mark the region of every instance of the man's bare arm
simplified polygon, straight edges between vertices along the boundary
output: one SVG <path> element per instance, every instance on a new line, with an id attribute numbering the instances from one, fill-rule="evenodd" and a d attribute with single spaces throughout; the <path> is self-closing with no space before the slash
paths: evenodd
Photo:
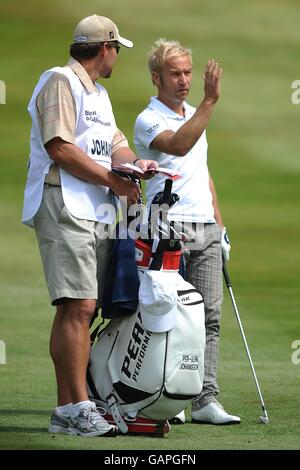
<path id="1" fill-rule="evenodd" d="M 211 176 L 209 176 L 209 186 L 212 196 L 212 203 L 214 211 L 214 214 L 216 221 L 221 228 L 224 228 L 224 226 L 220 210 L 219 206 L 218 201 L 217 195 L 215 187 L 213 180 Z"/>
<path id="2" fill-rule="evenodd" d="M 139 198 L 140 190 L 136 184 L 129 180 L 121 178 L 113 173 L 109 170 L 93 161 L 88 155 L 75 145 L 65 141 L 58 137 L 51 140 L 44 145 L 51 158 L 57 165 L 65 170 L 73 176 L 94 184 L 99 184 L 110 188 L 119 196 L 127 196 L 129 204 L 133 204 L 137 202 Z"/>
<path id="3" fill-rule="evenodd" d="M 147 179 L 153 175 L 151 171 L 157 169 L 158 165 L 156 161 L 152 160 L 145 160 L 139 159 L 129 147 L 121 147 L 114 152 L 112 156 L 112 160 L 113 164 L 118 164 L 130 162 L 131 163 L 135 162 L 135 165 L 142 169 L 145 172 L 147 172 L 147 175 L 138 175 L 144 179 Z"/>

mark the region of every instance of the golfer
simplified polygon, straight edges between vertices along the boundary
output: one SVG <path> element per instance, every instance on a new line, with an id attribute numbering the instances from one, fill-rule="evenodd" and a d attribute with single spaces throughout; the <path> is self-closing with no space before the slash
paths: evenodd
<path id="1" fill-rule="evenodd" d="M 89 325 L 97 303 L 101 302 L 103 281 L 112 242 L 107 236 L 108 227 L 114 220 L 113 194 L 126 197 L 129 205 L 137 203 L 140 193 L 138 186 L 128 179 L 124 179 L 111 172 L 111 165 L 126 162 L 133 163 L 136 158 L 125 137 L 117 127 L 109 98 L 104 87 L 96 83 L 97 79 L 110 77 L 121 46 L 132 48 L 132 42 L 120 36 L 117 26 L 109 18 L 93 15 L 80 21 L 75 30 L 73 43 L 70 48 L 71 59 L 66 66 L 53 68 L 42 75 L 34 91 L 29 107 L 32 122 L 30 159 L 23 214 L 23 222 L 35 228 L 52 305 L 57 307 L 50 340 L 50 353 L 54 364 L 57 382 L 58 404 L 51 417 L 49 432 L 93 436 L 112 436 L 116 434 L 116 427 L 108 424 L 88 398 L 86 386 L 86 371 L 90 348 Z M 157 163 L 139 161 L 135 163 L 144 170 L 157 167 Z"/>
<path id="2" fill-rule="evenodd" d="M 206 345 L 204 383 L 202 393 L 192 403 L 192 418 L 193 422 L 220 425 L 240 423 L 240 418 L 227 413 L 217 399 L 219 390 L 216 378 L 217 370 L 221 304 L 223 299 L 222 282 L 222 253 L 228 260 L 230 247 L 220 212 L 213 180 L 209 173 L 207 163 L 207 149 L 206 128 L 220 95 L 220 82 L 222 70 L 214 60 L 209 60 L 204 73 L 204 97 L 197 109 L 186 103 L 192 81 L 192 55 L 190 50 L 181 46 L 178 42 L 159 39 L 149 54 L 149 65 L 152 81 L 157 89 L 157 97 L 152 97 L 147 107 L 137 118 L 135 126 L 134 141 L 138 155 L 143 159 L 154 159 L 160 166 L 176 170 L 182 177 L 173 182 L 173 191 L 179 195 L 180 199 L 169 211 L 169 217 L 177 231 L 183 233 L 187 281 L 194 285 L 203 295 L 205 307 Z M 147 203 L 151 202 L 156 193 L 163 190 L 164 179 L 160 175 L 146 183 Z M 178 415 L 177 420 L 181 422 L 185 421 L 184 411 Z"/>

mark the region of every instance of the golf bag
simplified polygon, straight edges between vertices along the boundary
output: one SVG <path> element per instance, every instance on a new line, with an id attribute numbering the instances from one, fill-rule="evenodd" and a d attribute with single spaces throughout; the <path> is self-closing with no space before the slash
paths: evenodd
<path id="1" fill-rule="evenodd" d="M 151 305 L 145 307 L 142 297 L 137 310 L 133 315 L 112 320 L 100 333 L 91 350 L 87 379 L 89 398 L 105 409 L 109 418 L 115 422 L 122 433 L 127 433 L 133 423 L 160 426 L 185 408 L 193 398 L 200 394 L 203 385 L 205 340 L 204 305 L 202 296 L 192 285 L 184 280 L 178 273 L 181 253 L 178 242 L 172 244 L 169 240 L 159 240 L 156 252 L 152 254 L 152 244 L 140 239 L 135 242 L 136 259 L 141 288 L 147 277 L 150 298 L 153 293 L 155 309 L 156 295 L 160 297 L 158 305 L 167 306 L 170 312 L 165 316 L 157 310 L 145 317 Z M 168 293 L 162 298 L 161 291 L 166 291 L 166 284 L 177 294 L 171 308 L 168 307 Z M 171 186 L 166 186 L 163 201 L 170 202 Z M 153 328 L 146 327 L 143 322 L 150 317 Z M 157 318 L 164 326 L 157 328 L 155 322 Z M 151 285 L 153 273 L 155 279 Z M 165 426 L 162 433 L 168 431 Z"/>

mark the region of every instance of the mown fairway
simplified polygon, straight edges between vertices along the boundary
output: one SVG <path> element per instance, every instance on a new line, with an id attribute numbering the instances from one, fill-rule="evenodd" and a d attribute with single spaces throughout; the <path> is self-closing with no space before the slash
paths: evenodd
<path id="1" fill-rule="evenodd" d="M 0 366 L 0 449 L 172 449 L 176 450 L 227 449 L 300 449 L 299 406 L 300 366 L 292 363 L 292 342 L 300 339 L 299 314 L 299 231 L 300 227 L 299 206 L 300 185 L 299 132 L 300 105 L 291 104 L 292 82 L 300 78 L 299 57 L 299 6 L 297 0 L 184 0 L 142 2 L 137 0 L 118 1 L 39 0 L 0 0 L 0 79 L 7 84 L 6 104 L 0 104 L 0 150 L 1 160 L 0 183 L 0 339 L 6 342 L 7 364 Z M 49 304 L 34 233 L 21 225 L 20 221 L 29 145 L 30 123 L 26 108 L 34 86 L 41 72 L 49 67 L 66 63 L 74 26 L 83 17 L 95 13 L 111 17 L 120 27 L 120 33 L 136 42 L 133 50 L 121 50 L 112 78 L 104 84 L 110 93 L 119 126 L 132 142 L 134 119 L 154 92 L 147 70 L 145 54 L 157 37 L 178 39 L 194 51 L 194 82 L 189 101 L 196 106 L 202 98 L 202 72 L 208 58 L 215 58 L 223 65 L 224 74 L 221 98 L 208 129 L 210 170 L 215 179 L 224 220 L 231 238 L 232 248 L 229 269 L 235 295 L 270 419 L 270 426 L 259 424 L 261 407 L 238 327 L 226 291 L 223 311 L 219 370 L 220 400 L 229 411 L 242 417 L 242 425 L 229 427 L 200 426 L 188 424 L 175 428 L 163 439 L 140 437 L 118 437 L 114 439 L 83 439 L 65 436 L 52 437 L 47 431 L 50 413 L 55 404 L 56 393 L 53 368 L 48 353 L 48 340 L 54 311 Z"/>

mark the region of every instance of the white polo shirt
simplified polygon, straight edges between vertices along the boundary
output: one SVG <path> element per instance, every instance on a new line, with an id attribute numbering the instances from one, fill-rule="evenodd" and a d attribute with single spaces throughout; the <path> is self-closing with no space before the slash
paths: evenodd
<path id="1" fill-rule="evenodd" d="M 215 223 L 214 210 L 212 204 L 212 196 L 209 187 L 209 174 L 207 164 L 207 150 L 208 146 L 205 131 L 191 150 L 184 157 L 167 154 L 154 149 L 150 149 L 151 142 L 162 132 L 166 130 L 171 130 L 175 132 L 187 121 L 192 117 L 196 109 L 184 102 L 185 115 L 184 117 L 174 112 L 155 97 L 151 97 L 151 101 L 145 110 L 138 115 L 135 125 L 134 136 L 134 142 L 137 153 L 142 159 L 152 159 L 157 161 L 159 166 L 170 168 L 177 171 L 182 177 L 174 181 L 172 191 L 178 194 L 180 200 L 169 210 L 169 219 L 175 221 L 209 223 Z M 147 206 L 149 207 L 156 193 L 164 190 L 165 176 L 161 175 L 157 175 L 146 182 L 146 188 Z"/>

